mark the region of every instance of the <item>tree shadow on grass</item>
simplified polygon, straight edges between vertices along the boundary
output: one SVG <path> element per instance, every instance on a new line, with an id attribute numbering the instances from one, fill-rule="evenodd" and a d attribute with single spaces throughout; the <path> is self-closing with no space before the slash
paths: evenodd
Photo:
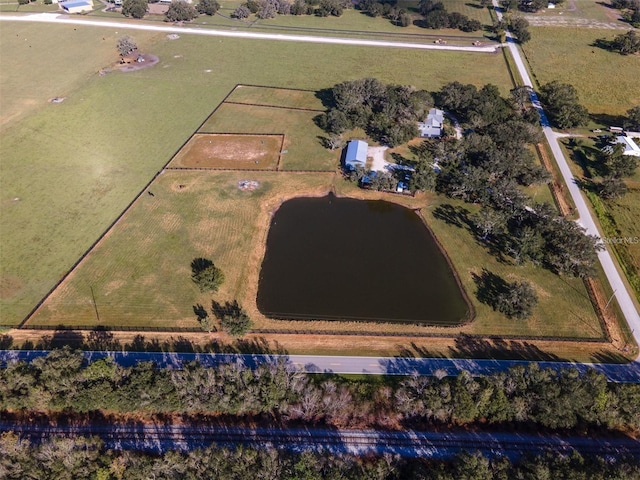
<path id="1" fill-rule="evenodd" d="M 483 268 L 483 269 L 480 275 L 472 273 L 472 277 L 477 289 L 476 292 L 476 296 L 479 301 L 490 306 L 495 310 L 497 307 L 497 302 L 500 295 L 508 292 L 508 283 L 501 277 Z"/>
<path id="2" fill-rule="evenodd" d="M 449 204 L 441 204 L 433 210 L 432 214 L 436 219 L 441 220 L 450 225 L 466 229 L 471 233 L 475 233 L 475 227 L 470 217 L 470 212 L 466 208 Z"/>
<path id="3" fill-rule="evenodd" d="M 591 355 L 592 362 L 596 363 L 625 364 L 630 363 L 630 360 L 623 355 L 619 353 L 606 350 L 602 350 Z"/>
<path id="4" fill-rule="evenodd" d="M 509 360 L 555 361 L 564 361 L 568 360 L 546 351 L 529 342 L 520 340 L 511 340 L 499 338 L 485 338 L 467 335 L 461 335 L 455 339 L 455 347 L 450 348 L 451 357 L 458 358 Z"/>

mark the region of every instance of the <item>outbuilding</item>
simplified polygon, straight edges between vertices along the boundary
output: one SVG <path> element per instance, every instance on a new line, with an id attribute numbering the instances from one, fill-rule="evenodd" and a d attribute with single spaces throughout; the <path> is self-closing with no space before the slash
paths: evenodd
<path id="1" fill-rule="evenodd" d="M 633 156 L 640 157 L 640 148 L 632 138 L 624 135 L 616 136 L 616 140 L 614 144 L 622 144 L 624 147 L 623 154 Z M 613 145 L 609 145 L 602 150 L 606 153 L 610 153 L 613 149 Z"/>
<path id="2" fill-rule="evenodd" d="M 93 4 L 91 0 L 70 0 L 68 1 L 60 2 L 59 4 L 60 8 L 64 10 L 67 13 L 73 14 L 74 13 L 80 13 L 94 10 L 93 9 Z"/>
<path id="3" fill-rule="evenodd" d="M 418 127 L 420 132 L 420 136 L 424 138 L 436 138 L 441 136 L 443 127 L 444 117 L 444 111 L 434 108 L 432 108 L 429 112 L 424 122 L 419 122 Z"/>
<path id="4" fill-rule="evenodd" d="M 352 140 L 348 142 L 344 160 L 345 169 L 354 170 L 358 166 L 364 168 L 366 163 L 368 147 L 367 142 L 360 140 Z"/>

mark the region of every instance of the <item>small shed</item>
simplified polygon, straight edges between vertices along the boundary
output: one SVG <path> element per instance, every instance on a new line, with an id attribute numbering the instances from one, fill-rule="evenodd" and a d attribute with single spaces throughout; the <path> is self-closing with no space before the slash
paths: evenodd
<path id="1" fill-rule="evenodd" d="M 420 136 L 424 138 L 434 138 L 442 136 L 442 130 L 444 119 L 444 111 L 434 108 L 432 108 L 429 112 L 424 122 L 419 122 L 418 127 L 420 132 Z"/>
<path id="2" fill-rule="evenodd" d="M 360 140 L 352 140 L 348 142 L 344 160 L 345 169 L 354 170 L 358 166 L 365 168 L 367 156 L 368 146 L 367 142 Z"/>
<path id="3" fill-rule="evenodd" d="M 73 14 L 74 13 L 80 13 L 94 10 L 93 9 L 93 4 L 91 0 L 70 0 L 68 1 L 60 2 L 59 4 L 60 8 L 64 10 L 67 13 Z"/>

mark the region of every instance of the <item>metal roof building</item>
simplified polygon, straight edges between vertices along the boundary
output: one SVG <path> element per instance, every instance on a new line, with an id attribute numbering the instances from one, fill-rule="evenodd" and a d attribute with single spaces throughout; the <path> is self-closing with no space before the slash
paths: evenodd
<path id="1" fill-rule="evenodd" d="M 345 167 L 349 169 L 354 169 L 358 166 L 364 167 L 366 163 L 367 156 L 368 146 L 367 142 L 360 140 L 353 140 L 348 142 L 347 148 L 344 161 Z"/>
<path id="2" fill-rule="evenodd" d="M 432 108 L 429 112 L 425 121 L 418 124 L 418 127 L 420 131 L 420 136 L 427 138 L 432 138 L 441 136 L 442 132 L 442 127 L 444 119 L 444 111 L 434 108 Z"/>
<path id="3" fill-rule="evenodd" d="M 91 0 L 71 0 L 69 1 L 60 2 L 59 5 L 65 12 L 70 13 L 79 13 L 93 10 L 93 4 Z"/>

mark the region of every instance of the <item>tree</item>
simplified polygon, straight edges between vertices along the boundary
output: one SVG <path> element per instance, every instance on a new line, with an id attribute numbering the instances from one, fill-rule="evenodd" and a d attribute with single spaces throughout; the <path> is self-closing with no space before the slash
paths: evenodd
<path id="1" fill-rule="evenodd" d="M 620 143 L 615 143 L 604 148 L 604 163 L 609 176 L 615 178 L 630 177 L 634 174 L 638 166 L 638 158 L 634 156 L 624 154 L 624 146 Z"/>
<path id="2" fill-rule="evenodd" d="M 322 17 L 331 16 L 337 17 L 341 16 L 344 10 L 345 6 L 345 2 L 342 0 L 320 0 L 318 7 L 316 11 L 316 14 Z"/>
<path id="3" fill-rule="evenodd" d="M 611 43 L 611 47 L 614 51 L 618 51 L 620 54 L 625 55 L 632 54 L 640 51 L 640 36 L 633 30 L 626 32 L 628 33 L 617 35 Z"/>
<path id="4" fill-rule="evenodd" d="M 222 329 L 224 331 L 230 335 L 235 336 L 242 336 L 250 330 L 252 326 L 252 322 L 244 310 L 240 307 L 235 300 L 232 305 L 228 310 L 228 312 L 224 314 L 220 320 Z"/>
<path id="5" fill-rule="evenodd" d="M 537 295 L 534 289 L 530 283 L 525 281 L 517 281 L 507 284 L 506 290 L 498 294 L 496 300 L 496 309 L 510 318 L 523 319 L 528 318 L 532 313 L 538 301 Z"/>
<path id="6" fill-rule="evenodd" d="M 125 36 L 119 38 L 118 41 L 117 46 L 119 54 L 123 57 L 137 50 L 137 45 L 134 40 L 130 37 L 125 35 Z"/>
<path id="7" fill-rule="evenodd" d="M 627 191 L 627 186 L 621 178 L 613 176 L 608 176 L 603 179 L 600 185 L 599 192 L 602 197 L 610 199 L 613 199 L 621 197 L 625 195 Z"/>
<path id="8" fill-rule="evenodd" d="M 224 281 L 224 275 L 222 271 L 214 265 L 213 261 L 203 258 L 196 258 L 191 262 L 192 274 L 192 280 L 199 288 L 201 292 L 213 291 L 217 291 L 219 287 Z"/>
<path id="9" fill-rule="evenodd" d="M 172 0 L 168 10 L 165 15 L 166 21 L 175 22 L 179 22 L 190 21 L 197 17 L 198 13 L 196 9 L 192 5 L 188 3 L 184 0 Z"/>
<path id="10" fill-rule="evenodd" d="M 245 5 L 241 5 L 235 9 L 231 16 L 235 18 L 242 19 L 248 18 L 251 13 L 250 9 Z"/>
<path id="11" fill-rule="evenodd" d="M 510 21 L 510 27 L 512 31 L 518 39 L 520 43 L 525 43 L 529 41 L 531 37 L 531 35 L 528 29 L 529 23 L 524 17 L 518 16 L 513 16 Z"/>
<path id="12" fill-rule="evenodd" d="M 123 15 L 132 17 L 138 19 L 143 18 L 146 13 L 148 4 L 146 0 L 123 0 L 122 11 Z"/>
<path id="13" fill-rule="evenodd" d="M 211 16 L 216 14 L 220 7 L 220 5 L 217 0 L 200 0 L 196 8 L 199 13 L 204 14 Z"/>
<path id="14" fill-rule="evenodd" d="M 264 1 L 261 6 L 256 13 L 256 17 L 260 19 L 268 19 L 275 18 L 277 14 L 277 8 L 274 3 L 269 1 Z"/>
<path id="15" fill-rule="evenodd" d="M 635 106 L 627 111 L 627 120 L 625 120 L 624 125 L 626 129 L 631 130 L 640 131 L 640 106 Z"/>
<path id="16" fill-rule="evenodd" d="M 576 89 L 571 85 L 554 81 L 541 86 L 541 100 L 545 105 L 552 120 L 559 128 L 569 128 L 577 126 L 586 125 L 589 118 L 587 109 L 579 104 L 579 99 Z"/>

